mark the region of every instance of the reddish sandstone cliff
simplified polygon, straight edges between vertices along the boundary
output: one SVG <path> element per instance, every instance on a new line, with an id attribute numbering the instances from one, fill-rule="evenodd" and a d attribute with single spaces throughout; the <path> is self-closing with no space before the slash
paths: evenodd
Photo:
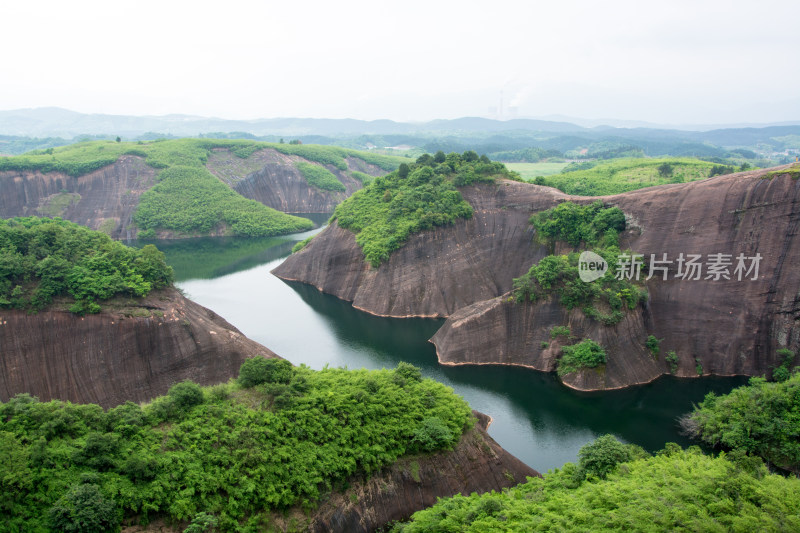
<path id="1" fill-rule="evenodd" d="M 284 154 L 272 149 L 259 150 L 244 160 L 223 149 L 212 150 L 207 166 L 210 171 L 243 196 L 255 200 L 280 211 L 294 213 L 331 213 L 336 205 L 362 187 L 362 183 L 353 177 L 350 170 L 356 170 L 374 176 L 382 175 L 386 172 L 357 158 L 346 158 L 348 170 L 341 170 L 331 165 L 322 165 L 328 170 L 333 173 L 346 188 L 344 192 L 323 190 L 310 186 L 295 165 L 299 162 L 309 162 L 297 156 Z"/>
<path id="2" fill-rule="evenodd" d="M 18 216 L 58 216 L 96 230 L 104 231 L 116 239 L 135 237 L 136 229 L 131 227 L 133 213 L 138 205 L 140 195 L 154 185 L 155 169 L 145 164 L 142 158 L 135 156 L 123 156 L 113 164 L 79 177 L 74 177 L 58 172 L 43 173 L 38 171 L 0 171 L 0 219 Z"/>
<path id="3" fill-rule="evenodd" d="M 512 281 L 547 253 L 546 247 L 533 241 L 528 216 L 563 201 L 592 202 L 593 198 L 567 196 L 555 190 L 524 183 L 508 182 L 464 188 L 463 195 L 475 208 L 473 219 L 414 235 L 377 270 L 367 266 L 352 234 L 333 224 L 299 253 L 290 257 L 273 272 L 280 277 L 305 282 L 352 302 L 364 311 L 387 316 L 445 316 L 450 318 L 433 339 L 443 364 L 520 364 L 543 370 L 553 370 L 558 346 L 541 347 L 553 325 L 569 325 L 577 338 L 593 338 L 605 346 L 610 357 L 607 367 L 566 376 L 565 383 L 580 389 L 615 388 L 649 381 L 670 370 L 663 355 L 674 350 L 679 360 L 677 375 L 696 377 L 698 366 L 703 374 L 768 374 L 779 361 L 774 352 L 781 347 L 800 349 L 800 240 L 797 236 L 800 222 L 800 180 L 786 174 L 767 176 L 767 171 L 756 171 L 712 178 L 698 182 L 661 186 L 603 198 L 605 204 L 618 206 L 626 213 L 629 228 L 621 237 L 621 247 L 675 259 L 681 253 L 762 255 L 758 280 L 676 280 L 674 264 L 668 280 L 654 278 L 646 282 L 649 301 L 615 326 L 606 327 L 585 317 L 580 311 L 568 312 L 552 301 L 516 305 L 506 302 Z M 648 334 L 663 339 L 659 359 L 650 356 L 644 346 Z"/>
<path id="4" fill-rule="evenodd" d="M 152 292 L 147 298 L 132 303 L 120 299 L 103 306 L 107 309 L 98 314 L 81 317 L 65 310 L 46 310 L 33 315 L 14 310 L 0 310 L 0 402 L 19 393 L 29 393 L 43 400 L 58 399 L 84 403 L 97 403 L 106 407 L 130 401 L 139 402 L 164 394 L 172 384 L 187 379 L 206 385 L 222 382 L 236 376 L 243 359 L 259 354 L 275 357 L 273 352 L 243 335 L 233 326 L 210 310 L 185 298 L 173 289 Z"/>

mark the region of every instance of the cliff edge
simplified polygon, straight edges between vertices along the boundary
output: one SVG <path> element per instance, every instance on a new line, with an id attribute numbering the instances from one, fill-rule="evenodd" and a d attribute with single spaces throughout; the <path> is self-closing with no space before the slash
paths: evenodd
<path id="1" fill-rule="evenodd" d="M 662 260 L 664 254 L 672 261 L 665 281 L 660 273 L 643 283 L 649 295 L 646 305 L 628 313 L 620 323 L 609 327 L 585 316 L 580 310 L 568 311 L 557 302 L 513 303 L 508 299 L 513 280 L 550 252 L 536 241 L 528 217 L 563 202 L 589 203 L 598 199 L 566 195 L 554 189 L 506 180 L 462 188 L 463 197 L 475 208 L 473 218 L 414 235 L 377 270 L 367 265 L 352 233 L 332 225 L 273 271 L 280 278 L 310 283 L 321 290 L 353 302 L 353 306 L 376 315 L 449 317 L 433 340 L 443 364 L 515 364 L 547 371 L 554 370 L 560 343 L 548 334 L 554 326 L 568 326 L 576 338 L 590 338 L 601 343 L 609 354 L 606 366 L 564 376 L 566 385 L 585 390 L 616 388 L 648 382 L 670 371 L 680 376 L 769 374 L 779 362 L 775 350 L 786 347 L 797 351 L 800 346 L 800 270 L 794 267 L 800 260 L 800 182 L 787 166 L 710 178 L 702 181 L 661 186 L 600 198 L 607 206 L 617 206 L 626 214 L 627 228 L 620 236 L 620 247 Z M 720 278 L 676 279 L 678 256 L 699 253 L 706 263 L 714 253 L 730 255 L 729 279 Z M 734 270 L 739 253 L 749 258 L 760 255 L 759 270 L 738 280 Z M 649 334 L 661 340 L 660 353 L 654 356 L 644 346 Z M 673 370 L 665 355 L 675 351 L 678 366 Z"/>
<path id="2" fill-rule="evenodd" d="M 129 401 L 141 402 L 166 393 L 172 384 L 187 379 L 203 385 L 215 384 L 236 376 L 243 361 L 255 355 L 277 357 L 272 351 L 246 337 L 216 313 L 184 297 L 175 288 L 151 292 L 146 298 L 133 300 L 118 298 L 106 303 L 100 313 L 80 316 L 55 306 L 31 315 L 24 311 L 0 309 L 0 401 L 6 401 L 17 393 L 29 393 L 43 400 L 58 399 L 81 403 L 97 403 L 105 408 Z"/>

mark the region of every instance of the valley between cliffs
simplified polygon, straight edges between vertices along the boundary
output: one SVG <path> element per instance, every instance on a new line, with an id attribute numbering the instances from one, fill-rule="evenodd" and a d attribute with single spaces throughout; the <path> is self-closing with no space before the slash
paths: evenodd
<path id="1" fill-rule="evenodd" d="M 775 350 L 785 347 L 797 351 L 800 346 L 800 248 L 800 181 L 778 168 L 715 177 L 696 182 L 661 186 L 600 198 L 608 206 L 618 206 L 626 215 L 627 229 L 620 237 L 620 249 L 675 259 L 681 254 L 761 255 L 758 279 L 675 279 L 677 265 L 671 265 L 667 281 L 658 276 L 644 282 L 649 295 L 645 305 L 627 313 L 620 323 L 608 327 L 552 300 L 517 304 L 508 300 L 513 280 L 551 251 L 535 239 L 528 217 L 565 201 L 588 203 L 598 198 L 568 196 L 555 189 L 506 180 L 462 188 L 463 197 L 475 208 L 473 218 L 416 234 L 376 270 L 365 262 L 352 233 L 332 224 L 299 253 L 292 255 L 273 271 L 278 277 L 312 284 L 320 290 L 352 302 L 356 308 L 378 315 L 393 317 L 447 317 L 446 322 L 432 339 L 441 364 L 512 364 L 553 372 L 563 339 L 551 339 L 549 333 L 554 326 L 568 326 L 576 339 L 590 338 L 605 346 L 609 359 L 604 367 L 564 375 L 564 384 L 580 390 L 604 390 L 645 383 L 673 371 L 664 356 L 673 350 L 678 358 L 675 376 L 690 377 L 701 375 L 768 375 L 780 362 Z M 660 354 L 654 357 L 644 345 L 649 334 L 662 340 Z M 558 254 L 570 251 L 559 245 Z"/>

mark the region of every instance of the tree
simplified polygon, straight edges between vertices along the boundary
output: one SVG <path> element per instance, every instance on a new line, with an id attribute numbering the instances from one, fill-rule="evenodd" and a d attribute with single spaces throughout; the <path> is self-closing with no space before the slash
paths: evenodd
<path id="1" fill-rule="evenodd" d="M 176 407 L 184 410 L 203 403 L 204 400 L 202 388 L 197 384 L 187 380 L 174 385 L 168 390 L 168 397 L 173 400 Z"/>
<path id="2" fill-rule="evenodd" d="M 668 178 L 672 176 L 674 169 L 672 163 L 665 162 L 656 167 L 660 177 L 664 178 Z"/>
<path id="3" fill-rule="evenodd" d="M 633 455 L 629 446 L 622 443 L 616 439 L 613 435 L 608 434 L 600 437 L 592 443 L 583 446 L 579 451 L 579 463 L 578 473 L 580 478 L 584 479 L 589 476 L 604 478 L 615 469 L 618 464 L 633 459 Z"/>
<path id="4" fill-rule="evenodd" d="M 405 179 L 408 175 L 410 171 L 410 167 L 405 163 L 401 163 L 398 168 L 397 173 L 398 171 L 398 177 L 402 179 Z"/>
<path id="5" fill-rule="evenodd" d="M 257 356 L 247 360 L 241 365 L 238 380 L 241 386 L 248 388 L 261 384 L 270 383 L 290 383 L 293 373 L 293 369 L 290 362 L 279 358 L 266 358 L 262 356 Z"/>
<path id="6" fill-rule="evenodd" d="M 75 487 L 59 499 L 51 509 L 49 517 L 52 529 L 63 532 L 86 533 L 102 533 L 119 531 L 120 521 L 115 502 L 105 496 L 97 484 L 82 484 Z"/>
<path id="7" fill-rule="evenodd" d="M 445 154 L 441 149 L 434 154 L 433 159 L 437 164 L 444 163 L 446 159 L 446 155 Z"/>
<path id="8" fill-rule="evenodd" d="M 118 136 L 117 135 L 116 139 L 115 139 L 117 143 L 120 143 L 121 142 L 121 138 Z"/>

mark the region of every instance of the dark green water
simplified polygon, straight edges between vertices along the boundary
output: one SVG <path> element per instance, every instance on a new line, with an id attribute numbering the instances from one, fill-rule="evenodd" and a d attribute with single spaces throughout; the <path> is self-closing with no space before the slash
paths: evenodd
<path id="1" fill-rule="evenodd" d="M 473 407 L 494 417 L 489 433 L 508 450 L 537 470 L 545 471 L 576 459 L 579 447 L 607 432 L 654 452 L 670 440 L 686 446 L 691 443 L 678 434 L 675 418 L 686 412 L 709 391 L 724 393 L 745 382 L 745 378 L 661 379 L 644 386 L 604 393 L 579 393 L 562 386 L 554 376 L 522 368 L 502 367 L 442 367 L 437 364 L 433 346 L 428 341 L 442 321 L 425 319 L 391 319 L 375 317 L 353 309 L 350 304 L 303 284 L 282 282 L 269 273 L 289 254 L 292 244 L 317 230 L 289 237 L 268 239 L 203 239 L 158 243 L 175 269 L 179 285 L 194 300 L 218 312 L 248 336 L 293 362 L 319 369 L 326 365 L 354 368 L 390 368 L 404 360 L 419 366 L 425 375 L 455 388 Z"/>

